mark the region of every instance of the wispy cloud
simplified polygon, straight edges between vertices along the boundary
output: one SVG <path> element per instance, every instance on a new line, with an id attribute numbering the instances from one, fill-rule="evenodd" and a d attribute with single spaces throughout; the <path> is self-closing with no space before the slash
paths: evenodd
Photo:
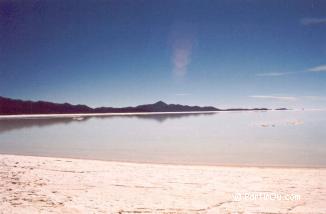
<path id="1" fill-rule="evenodd" d="M 287 101 L 293 101 L 297 100 L 297 98 L 292 96 L 278 96 L 262 95 L 250 95 L 252 96 L 248 96 L 252 98 L 263 99 L 270 99 L 274 100 Z"/>
<path id="2" fill-rule="evenodd" d="M 312 67 L 305 70 L 294 72 L 277 72 L 261 73 L 257 73 L 256 76 L 261 77 L 277 77 L 289 75 L 303 74 L 303 73 L 316 72 L 316 73 L 321 72 L 326 72 L 326 65 L 321 65 L 313 67 Z"/>
<path id="3" fill-rule="evenodd" d="M 326 96 L 303 96 L 303 98 L 316 101 L 325 101 L 326 100 Z"/>
<path id="4" fill-rule="evenodd" d="M 308 69 L 308 71 L 313 72 L 326 72 L 326 65 L 321 65 L 319 66 L 313 67 Z"/>
<path id="5" fill-rule="evenodd" d="M 299 100 L 314 101 L 326 101 L 326 96 L 310 95 L 312 96 L 282 96 L 264 95 L 252 95 L 248 97 L 252 97 L 250 98 L 265 99 L 275 100 L 284 101 L 295 101 Z"/>
<path id="6" fill-rule="evenodd" d="M 191 46 L 185 46 L 183 47 L 176 47 L 173 52 L 174 52 L 173 55 L 174 71 L 177 75 L 184 76 L 187 72 L 187 68 L 190 63 L 191 59 Z"/>
<path id="7" fill-rule="evenodd" d="M 189 64 L 191 63 L 191 57 L 193 49 L 194 42 L 195 40 L 194 27 L 192 24 L 186 23 L 177 23 L 171 33 L 172 51 L 172 59 L 174 68 L 173 69 L 174 73 L 178 76 L 183 76 L 187 74 Z"/>
<path id="8" fill-rule="evenodd" d="M 256 76 L 265 77 L 272 77 L 283 76 L 293 74 L 296 72 L 271 72 L 269 73 L 260 73 L 256 74 Z"/>
<path id="9" fill-rule="evenodd" d="M 174 95 L 179 96 L 187 96 L 191 94 L 187 93 L 177 93 Z"/>
<path id="10" fill-rule="evenodd" d="M 308 26 L 309 25 L 325 24 L 326 24 L 326 18 L 305 18 L 301 19 L 301 24 Z"/>

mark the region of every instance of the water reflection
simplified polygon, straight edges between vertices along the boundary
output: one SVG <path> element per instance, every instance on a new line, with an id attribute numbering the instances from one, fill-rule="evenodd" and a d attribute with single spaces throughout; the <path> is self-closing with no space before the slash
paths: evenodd
<path id="1" fill-rule="evenodd" d="M 276 112 L 229 112 L 189 114 L 170 114 L 111 116 L 75 118 L 20 119 L 0 120 L 0 153 L 11 154 L 33 155 L 121 161 L 166 163 L 189 164 L 213 164 L 293 166 L 319 166 L 326 167 L 326 146 L 325 142 L 326 136 L 326 112 L 312 112 L 278 111 Z"/>
<path id="2" fill-rule="evenodd" d="M 196 117 L 206 115 L 206 116 L 216 114 L 218 113 L 207 112 L 205 113 L 189 113 L 167 114 L 151 114 L 145 115 L 147 114 L 135 115 L 120 115 L 100 116 L 96 116 L 74 117 L 65 117 L 59 118 L 61 117 L 51 118 L 30 118 L 20 119 L 16 118 L 8 119 L 0 119 L 0 134 L 3 133 L 15 130 L 37 127 L 39 128 L 56 125 L 60 124 L 64 124 L 66 125 L 74 123 L 80 123 L 88 121 L 92 118 L 103 119 L 126 118 L 134 118 L 146 120 L 152 120 L 157 122 L 162 123 L 168 120 L 175 119 L 179 119 L 189 117 Z"/>
<path id="3" fill-rule="evenodd" d="M 0 134 L 3 133 L 15 130 L 34 127 L 42 128 L 43 127 L 50 126 L 58 124 L 68 124 L 77 121 L 72 120 L 72 118 L 51 118 L 49 119 L 10 119 L 0 120 Z"/>
<path id="4" fill-rule="evenodd" d="M 134 118 L 146 120 L 153 120 L 157 122 L 162 123 L 168 120 L 179 119 L 190 117 L 208 116 L 210 115 L 219 114 L 216 112 L 207 112 L 203 113 L 186 113 L 168 114 L 148 114 L 130 115 L 122 115 L 106 116 L 102 116 L 97 118 L 103 119 L 107 119 L 108 117 L 115 118 Z"/>

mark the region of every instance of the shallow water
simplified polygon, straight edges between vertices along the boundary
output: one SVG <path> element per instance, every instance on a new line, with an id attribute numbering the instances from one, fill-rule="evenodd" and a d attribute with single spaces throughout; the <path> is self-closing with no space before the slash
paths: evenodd
<path id="1" fill-rule="evenodd" d="M 326 167 L 326 111 L 269 111 L 267 112 L 225 112 L 206 114 L 184 114 L 117 116 L 93 117 L 87 117 L 82 120 L 75 120 L 71 118 L 17 119 L 0 119 L 0 153 L 43 156 L 66 157 L 107 160 L 141 162 L 188 164 L 223 165 L 283 166 L 310 167 Z"/>

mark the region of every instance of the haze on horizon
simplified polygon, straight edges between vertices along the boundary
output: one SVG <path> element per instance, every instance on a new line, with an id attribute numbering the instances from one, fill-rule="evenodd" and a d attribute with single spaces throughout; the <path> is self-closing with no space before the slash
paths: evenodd
<path id="1" fill-rule="evenodd" d="M 171 103 L 206 106 L 214 106 L 219 108 L 242 107 L 253 107 L 326 108 L 326 2 L 321 0 L 276 1 L 243 0 L 197 1 L 193 0 L 161 1 L 138 0 L 106 1 L 76 1 L 70 0 L 46 1 L 6 1 L 0 1 L 0 96 L 31 100 L 44 100 L 56 102 L 69 102 L 75 104 L 85 104 L 93 107 L 104 106 L 122 107 L 155 102 L 159 100 Z"/>

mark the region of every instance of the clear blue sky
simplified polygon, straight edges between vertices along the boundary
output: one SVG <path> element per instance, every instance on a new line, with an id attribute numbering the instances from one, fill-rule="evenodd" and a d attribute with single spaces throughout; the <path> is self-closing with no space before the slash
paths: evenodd
<path id="1" fill-rule="evenodd" d="M 217 107 L 326 107 L 326 1 L 298 0 L 287 1 L 235 0 L 198 1 L 158 0 L 73 1 L 69 0 L 59 1 L 5 1 L 0 1 L 0 95 L 14 98 L 88 104 L 92 106 L 126 106 L 153 102 L 163 100 L 169 103 L 175 103 L 199 105 L 213 105 Z"/>

